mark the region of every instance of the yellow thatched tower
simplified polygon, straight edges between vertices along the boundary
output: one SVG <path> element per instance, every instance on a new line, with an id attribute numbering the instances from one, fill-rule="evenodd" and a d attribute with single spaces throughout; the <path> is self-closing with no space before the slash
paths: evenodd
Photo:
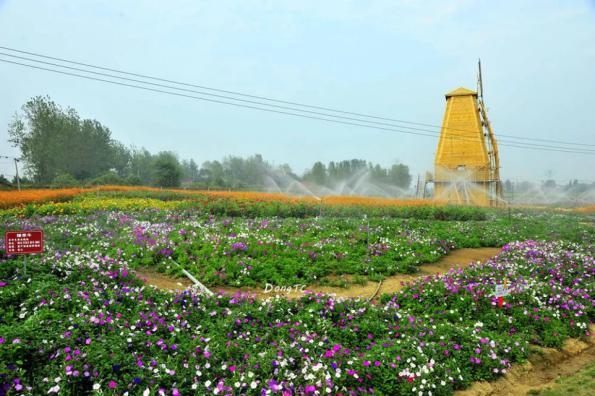
<path id="1" fill-rule="evenodd" d="M 435 159 L 434 186 L 435 198 L 453 203 L 487 206 L 497 206 L 501 200 L 500 195 L 499 165 L 497 144 L 489 123 L 482 100 L 478 96 L 477 92 L 462 87 L 446 94 L 446 107 L 438 146 Z"/>

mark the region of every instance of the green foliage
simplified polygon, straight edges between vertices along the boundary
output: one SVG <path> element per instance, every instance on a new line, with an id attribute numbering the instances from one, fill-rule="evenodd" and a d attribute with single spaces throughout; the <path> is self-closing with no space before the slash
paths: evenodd
<path id="1" fill-rule="evenodd" d="M 595 362 L 591 362 L 584 367 L 583 369 L 572 375 L 568 375 L 561 377 L 553 384 L 546 387 L 542 390 L 531 391 L 529 394 L 544 396 L 565 396 L 569 395 L 578 396 L 588 396 L 592 395 L 595 389 Z"/>
<path id="2" fill-rule="evenodd" d="M 88 183 L 91 185 L 118 185 L 125 184 L 125 180 L 121 177 L 114 171 L 109 171 L 93 179 Z"/>
<path id="3" fill-rule="evenodd" d="M 130 186 L 137 186 L 142 184 L 142 180 L 138 177 L 133 175 L 128 175 L 124 180 L 124 184 Z"/>
<path id="4" fill-rule="evenodd" d="M 182 174 L 182 170 L 176 155 L 170 152 L 165 152 L 165 151 L 157 154 L 154 159 L 154 181 L 157 186 L 164 187 L 178 187 L 180 184 Z"/>
<path id="5" fill-rule="evenodd" d="M 58 175 L 52 180 L 51 185 L 52 188 L 67 188 L 80 186 L 80 182 L 71 175 L 67 173 L 63 173 Z"/>
<path id="6" fill-rule="evenodd" d="M 307 394 L 306 389 L 357 394 L 363 385 L 369 393 L 389 395 L 418 394 L 420 387 L 432 388 L 432 394 L 449 395 L 475 381 L 493 380 L 529 356 L 530 343 L 550 344 L 542 335 L 562 331 L 564 337 L 584 335 L 595 314 L 590 299 L 594 287 L 588 275 L 593 268 L 591 249 L 573 244 L 558 243 L 540 244 L 533 241 L 514 243 L 490 264 L 453 272 L 443 278 L 427 277 L 414 282 L 389 298 L 383 297 L 381 305 L 368 304 L 365 300 L 337 299 L 327 295 L 307 295 L 295 300 L 277 298 L 259 302 L 248 296 L 231 295 L 204 297 L 187 290 L 175 294 L 147 287 L 128 270 L 127 264 L 142 259 L 104 244 L 100 255 L 94 246 L 69 250 L 49 248 L 47 256 L 31 256 L 27 276 L 22 276 L 22 259 L 0 256 L 0 386 L 10 395 L 31 386 L 30 394 L 89 394 L 158 393 L 161 388 L 168 394 L 211 394 L 219 382 L 240 394 L 251 394 L 259 386 L 266 391 L 279 383 L 292 394 Z M 549 394 L 584 394 L 593 384 L 593 368 L 590 364 L 582 373 L 562 380 Z M 504 308 L 498 308 L 490 294 L 496 281 L 506 272 L 516 288 Z M 49 237 L 58 242 L 66 230 L 76 231 L 80 229 L 60 218 L 61 229 Z M 80 231 L 95 238 L 107 230 L 90 226 Z M 323 382 L 331 372 L 333 382 Z M 112 219 L 119 222 L 125 215 Z M 530 279 L 531 287 L 523 287 Z"/>
<path id="7" fill-rule="evenodd" d="M 123 171 L 128 161 L 128 152 L 122 145 L 112 139 L 110 130 L 97 121 L 88 119 L 81 119 L 74 109 L 68 108 L 64 109 L 55 103 L 48 97 L 37 96 L 33 98 L 22 106 L 23 115 L 16 115 L 9 127 L 9 141 L 19 148 L 27 170 L 38 183 L 49 183 L 57 176 L 67 172 L 79 181 L 95 177 L 111 168 Z"/>

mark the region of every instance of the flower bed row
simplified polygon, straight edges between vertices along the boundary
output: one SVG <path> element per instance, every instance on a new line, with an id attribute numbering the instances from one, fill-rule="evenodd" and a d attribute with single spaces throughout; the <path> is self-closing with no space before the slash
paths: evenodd
<path id="1" fill-rule="evenodd" d="M 58 216 L 36 216 L 26 219 L 10 217 L 0 231 L 28 228 L 43 228 L 46 235 L 46 244 L 56 249 L 70 249 L 74 246 L 86 249 L 96 249 L 112 256 L 126 259 L 131 266 L 154 266 L 161 270 L 175 273 L 180 271 L 172 260 L 189 270 L 209 285 L 249 286 L 309 284 L 320 282 L 332 275 L 351 274 L 375 281 L 397 273 L 414 273 L 420 264 L 436 261 L 454 248 L 491 246 L 498 247 L 511 240 L 530 239 L 564 239 L 577 242 L 587 242 L 595 239 L 595 229 L 568 215 L 557 215 L 522 217 L 496 217 L 486 222 L 467 222 L 376 218 L 368 219 L 330 218 L 326 217 L 305 219 L 267 217 L 254 219 L 236 218 L 220 218 L 191 211 L 167 210 L 170 201 L 159 201 L 163 206 L 162 210 L 142 210 L 98 212 Z M 110 208 L 110 200 L 105 200 L 104 208 Z M 0 254 L 3 249 L 0 235 Z"/>
<path id="2" fill-rule="evenodd" d="M 528 354 L 530 342 L 558 347 L 565 338 L 583 336 L 594 317 L 593 282 L 595 271 L 592 247 L 560 242 L 544 243 L 528 241 L 507 244 L 495 260 L 460 271 L 420 280 L 393 296 L 384 296 L 378 307 L 358 300 L 338 300 L 324 295 L 307 295 L 293 302 L 280 298 L 259 302 L 243 295 L 202 297 L 188 290 L 176 295 L 145 287 L 128 272 L 126 261 L 97 250 L 59 251 L 51 250 L 41 258 L 30 259 L 25 277 L 20 260 L 5 260 L 0 266 L 0 381 L 2 392 L 46 394 L 173 394 L 248 394 L 315 395 L 396 394 L 446 395 L 475 381 L 495 378 Z M 506 277 L 513 288 L 503 307 L 499 309 L 493 294 L 495 284 Z"/>
<path id="3" fill-rule="evenodd" d="M 442 220 L 480 220 L 486 218 L 487 212 L 483 208 L 459 206 L 448 206 L 436 201 L 426 200 L 331 196 L 318 199 L 311 197 L 299 197 L 280 194 L 253 192 L 200 191 L 184 190 L 162 190 L 146 187 L 103 186 L 90 189 L 35 190 L 0 192 L 0 216 L 9 214 L 30 216 L 34 214 L 47 215 L 86 213 L 97 210 L 114 209 L 125 210 L 154 208 L 189 209 L 205 211 L 211 214 L 239 217 L 271 216 L 288 217 L 312 217 L 321 215 L 348 217 L 365 215 L 378 217 L 383 216 L 399 218 L 418 218 Z"/>

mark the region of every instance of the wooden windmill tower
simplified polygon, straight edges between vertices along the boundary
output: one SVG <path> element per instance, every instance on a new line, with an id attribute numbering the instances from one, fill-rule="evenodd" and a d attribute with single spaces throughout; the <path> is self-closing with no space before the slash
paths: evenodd
<path id="1" fill-rule="evenodd" d="M 501 195 L 501 186 L 499 174 L 499 159 L 497 143 L 490 123 L 488 119 L 483 97 L 483 89 L 481 71 L 481 64 L 479 61 L 477 92 L 462 87 L 446 94 L 446 107 L 439 141 L 435 159 L 434 188 L 436 199 L 458 204 L 468 204 L 486 206 L 497 206 L 502 202 Z"/>

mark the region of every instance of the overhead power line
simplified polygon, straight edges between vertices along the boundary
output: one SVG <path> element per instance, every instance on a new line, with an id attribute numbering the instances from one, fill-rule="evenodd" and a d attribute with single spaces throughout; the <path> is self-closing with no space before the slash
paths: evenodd
<path id="1" fill-rule="evenodd" d="M 310 108 L 363 117 L 401 123 L 430 127 L 439 129 L 444 128 L 438 125 L 403 120 L 354 112 L 319 106 L 305 104 L 297 102 L 288 101 L 262 96 L 247 94 L 235 91 L 226 90 L 200 85 L 183 82 L 136 73 L 74 61 L 62 58 L 54 57 L 32 52 L 20 50 L 8 47 L 0 46 L 0 48 L 11 51 L 59 61 L 107 71 L 159 81 L 171 83 L 179 85 L 192 87 L 247 97 L 269 101 Z M 548 139 L 523 137 L 511 135 L 499 134 L 499 136 L 508 138 L 532 141 L 539 141 L 564 144 L 566 145 L 591 146 L 595 146 L 595 144 L 588 144 Z M 469 130 L 450 127 L 446 129 L 470 132 Z"/>
<path id="2" fill-rule="evenodd" d="M 354 119 L 354 122 L 303 114 L 287 111 L 260 107 L 249 104 L 238 103 L 175 92 L 133 84 L 110 80 L 53 69 L 0 58 L 1 62 L 12 64 L 45 71 L 91 80 L 149 91 L 210 102 L 282 114 L 348 125 L 357 126 L 381 130 L 421 136 L 438 137 L 437 132 L 429 131 L 426 133 L 410 131 L 367 124 L 363 124 L 364 120 Z M 595 150 L 585 149 L 577 149 L 566 147 L 560 147 L 514 142 L 514 144 L 506 143 L 500 143 L 504 146 L 537 150 L 564 152 L 579 154 L 595 154 Z M 456 136 L 449 139 L 458 140 L 478 140 L 475 138 Z M 129 80 L 129 79 L 108 74 L 104 74 L 111 78 L 115 78 Z M 180 90 L 178 88 L 165 85 L 164 88 Z M 319 114 L 328 117 L 337 117 L 323 113 Z M 288 108 L 289 110 L 300 111 L 295 109 Z M 144 84 L 149 84 L 146 82 L 140 82 Z M 148 85 L 156 85 L 151 83 Z M 258 102 L 254 104 L 262 104 Z"/>
<path id="3" fill-rule="evenodd" d="M 446 128 L 441 126 L 433 124 L 416 122 L 349 111 L 326 107 L 307 104 L 296 102 L 277 99 L 268 97 L 221 89 L 195 84 L 168 79 L 101 66 L 41 54 L 3 46 L 0 47 L 2 49 L 14 52 L 67 63 L 106 71 L 158 81 L 184 86 L 202 89 L 256 99 L 319 110 L 328 111 L 336 113 L 405 124 L 421 126 L 439 129 Z M 583 142 L 570 142 L 558 140 L 500 134 L 497 136 L 520 140 L 545 142 L 579 146 L 591 146 L 595 147 L 595 144 L 587 144 Z M 450 127 L 446 129 L 470 132 L 470 130 Z M 387 124 L 403 128 L 416 129 L 400 125 Z M 295 111 L 305 111 L 300 109 L 292 109 Z M 270 104 L 259 103 L 262 105 L 270 106 Z M 337 117 L 334 115 L 328 115 L 326 116 Z M 370 121 L 358 120 L 365 122 L 372 122 Z M 523 144 L 522 142 L 514 142 L 516 143 Z M 65 66 L 58 65 L 60 68 Z M 239 100 L 235 98 L 232 100 Z"/>
<path id="4" fill-rule="evenodd" d="M 173 89 L 178 91 L 194 93 L 223 99 L 263 106 L 267 106 L 284 110 L 297 111 L 315 115 L 344 119 L 350 121 L 362 122 L 385 126 L 400 128 L 425 132 L 438 136 L 441 134 L 435 131 L 421 128 L 410 127 L 381 122 L 364 120 L 352 117 L 338 116 L 330 114 L 293 108 L 285 106 L 273 105 L 251 100 L 240 99 L 228 96 L 215 94 L 188 89 L 176 87 L 170 85 L 148 82 L 141 80 L 118 76 L 112 74 L 93 71 L 34 59 L 0 52 L 0 55 L 43 64 L 66 69 L 73 70 L 116 79 L 154 86 L 161 88 Z M 560 147 L 548 145 L 536 144 L 530 144 L 534 147 L 575 150 L 584 151 L 591 151 L 595 152 L 595 150 L 585 149 L 579 149 L 568 147 Z M 499 139 L 501 143 L 510 143 L 520 145 L 528 145 L 528 143 L 518 142 Z M 478 141 L 480 137 L 459 136 L 460 139 Z"/>

